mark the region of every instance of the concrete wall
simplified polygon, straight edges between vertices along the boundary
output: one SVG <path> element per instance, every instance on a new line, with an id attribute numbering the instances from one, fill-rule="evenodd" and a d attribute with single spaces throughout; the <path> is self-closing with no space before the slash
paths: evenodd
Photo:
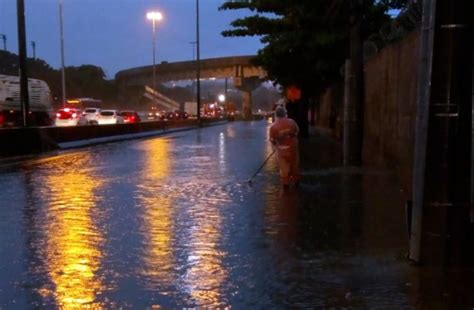
<path id="1" fill-rule="evenodd" d="M 412 33 L 403 40 L 388 46 L 366 62 L 365 67 L 364 137 L 363 144 L 363 161 L 365 166 L 386 166 L 397 171 L 405 190 L 411 192 L 412 172 L 414 149 L 414 136 L 416 112 L 416 98 L 419 56 L 419 31 Z M 342 82 L 327 90 L 320 98 L 318 118 L 318 126 L 330 129 L 335 136 L 342 140 L 344 90 Z"/>
<path id="2" fill-rule="evenodd" d="M 338 139 L 342 139 L 343 130 L 343 112 L 344 90 L 344 86 L 342 82 L 330 88 L 321 96 L 319 103 L 318 111 L 317 116 L 317 122 L 318 126 L 329 129 L 332 134 Z"/>
<path id="3" fill-rule="evenodd" d="M 414 32 L 402 41 L 388 46 L 380 53 L 368 61 L 365 66 L 364 140 L 363 145 L 363 160 L 365 165 L 384 165 L 396 170 L 406 190 L 411 191 L 412 173 L 413 162 L 416 112 L 416 99 L 419 57 L 419 32 Z"/>
<path id="4" fill-rule="evenodd" d="M 0 157 L 4 157 L 35 154 L 53 150 L 60 148 L 59 144 L 67 142 L 78 141 L 108 137 L 114 137 L 133 134 L 143 133 L 160 130 L 164 132 L 169 129 L 173 129 L 183 127 L 198 127 L 198 120 L 182 120 L 180 121 L 166 121 L 146 122 L 131 124 L 124 124 L 100 126 L 101 125 L 91 126 L 57 127 L 40 127 L 0 129 L 0 140 L 2 144 L 0 148 Z M 214 120 L 203 120 L 203 126 L 206 126 L 214 122 Z"/>

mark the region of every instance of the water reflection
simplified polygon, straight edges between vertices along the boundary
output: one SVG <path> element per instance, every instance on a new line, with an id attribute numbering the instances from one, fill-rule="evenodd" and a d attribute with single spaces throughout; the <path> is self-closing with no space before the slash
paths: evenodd
<path id="1" fill-rule="evenodd" d="M 62 162 L 56 166 L 52 167 L 52 171 L 40 180 L 43 190 L 42 197 L 47 200 L 47 208 L 45 212 L 45 231 L 43 235 L 45 239 L 43 253 L 44 264 L 50 279 L 54 285 L 52 289 L 45 286 L 38 291 L 45 297 L 53 296 L 59 306 L 66 309 L 86 306 L 90 308 L 102 308 L 102 304 L 96 299 L 106 288 L 97 274 L 101 264 L 102 257 L 101 246 L 104 240 L 101 233 L 93 219 L 97 216 L 96 212 L 97 200 L 95 193 L 101 185 L 100 181 L 83 170 L 76 170 L 74 166 L 89 162 L 86 155 L 79 163 Z"/>
<path id="2" fill-rule="evenodd" d="M 165 291 L 164 285 L 171 284 L 172 280 L 173 266 L 172 239 L 173 229 L 173 210 L 171 197 L 163 190 L 165 178 L 170 174 L 170 144 L 169 140 L 163 139 L 154 139 L 147 142 L 145 150 L 143 175 L 141 177 L 144 181 L 139 188 L 139 193 L 138 198 L 143 209 L 141 215 L 143 224 L 141 226 L 141 233 L 143 237 L 143 263 L 139 272 L 146 280 L 145 286 L 149 289 L 153 289 L 160 288 Z M 167 293 L 163 291 L 160 293 Z"/>
<path id="3" fill-rule="evenodd" d="M 219 153 L 214 153 L 211 148 L 196 147 L 187 157 L 178 161 L 174 160 L 181 149 L 170 140 L 158 139 L 147 141 L 144 149 L 144 165 L 141 177 L 142 181 L 137 190 L 141 207 L 143 246 L 143 263 L 139 272 L 145 281 L 145 287 L 162 295 L 183 298 L 183 306 L 224 305 L 221 289 L 227 275 L 222 262 L 225 253 L 219 249 L 222 223 L 221 209 L 229 200 L 226 191 L 203 179 L 199 173 L 206 171 L 210 177 L 215 170 L 216 156 L 218 161 L 225 156 L 223 136 L 221 135 L 219 141 Z M 178 173 L 179 179 L 173 174 Z"/>
<path id="4" fill-rule="evenodd" d="M 265 165 L 263 170 L 267 172 L 268 173 L 279 173 L 279 168 L 277 159 L 277 155 L 275 152 L 272 156 L 273 158 Z M 274 150 L 274 148 L 270 142 L 270 137 L 269 130 L 270 126 L 269 125 L 266 129 L 265 135 L 264 154 L 265 158 L 266 158 L 271 155 Z M 265 159 L 262 159 L 262 163 L 263 161 Z"/>
<path id="5" fill-rule="evenodd" d="M 222 171 L 223 170 L 226 168 L 226 149 L 225 142 L 226 144 L 224 132 L 221 132 L 219 135 L 218 151 L 219 163 L 219 167 Z"/>
<path id="6" fill-rule="evenodd" d="M 188 133 L 175 139 L 150 139 L 89 149 L 78 155 L 69 153 L 58 158 L 19 168 L 7 175 L 0 175 L 0 182 L 5 188 L 0 194 L 0 218 L 5 218 L 2 233 L 3 250 L 0 286 L 0 308 L 132 308 L 163 307 L 167 309 L 187 307 L 212 308 L 231 306 L 238 309 L 311 308 L 363 309 L 372 308 L 472 308 L 473 270 L 443 273 L 409 267 L 404 258 L 406 239 L 402 195 L 386 174 L 373 173 L 365 168 L 345 168 L 333 164 L 340 159 L 322 140 L 301 154 L 306 167 L 301 186 L 284 191 L 279 183 L 275 156 L 250 186 L 245 181 L 271 152 L 270 143 L 262 144 L 268 132 L 265 124 L 253 131 L 247 130 L 250 123 L 228 124 L 221 149 L 221 128 L 215 127 Z M 216 165 L 225 151 L 226 170 L 220 170 Z"/>
<path id="7" fill-rule="evenodd" d="M 189 244 L 186 264 L 187 268 L 184 277 L 186 291 L 192 298 L 193 302 L 201 306 L 222 306 L 226 305 L 226 301 L 222 298 L 222 287 L 228 275 L 222 261 L 226 253 L 218 248 L 221 235 L 222 225 L 222 218 L 220 210 L 221 205 L 217 204 L 210 199 L 207 203 L 203 203 L 193 208 L 194 215 L 190 224 L 188 239 Z M 222 200 L 220 197 L 215 197 L 216 201 Z"/>
<path id="8" fill-rule="evenodd" d="M 209 154 L 213 149 L 206 149 L 205 157 L 200 156 L 199 163 L 199 170 L 206 172 L 207 178 L 203 179 L 194 173 L 195 168 L 190 168 L 186 182 L 180 189 L 176 189 L 180 196 L 180 207 L 184 212 L 178 220 L 182 226 L 183 233 L 180 237 L 179 244 L 185 248 L 182 264 L 184 268 L 181 291 L 190 297 L 187 306 L 199 306 L 216 307 L 228 305 L 228 301 L 224 296 L 223 289 L 228 277 L 228 272 L 223 265 L 223 260 L 227 253 L 222 249 L 223 227 L 223 209 L 229 204 L 230 198 L 225 188 L 216 185 L 212 180 L 218 175 L 215 168 L 216 156 L 219 161 L 225 158 L 225 149 L 226 145 L 224 135 L 220 133 L 218 141 L 219 145 L 219 154 Z M 189 197 L 198 198 L 190 201 Z M 195 155 L 203 155 L 196 151 Z M 189 161 L 195 161 L 192 156 Z"/>

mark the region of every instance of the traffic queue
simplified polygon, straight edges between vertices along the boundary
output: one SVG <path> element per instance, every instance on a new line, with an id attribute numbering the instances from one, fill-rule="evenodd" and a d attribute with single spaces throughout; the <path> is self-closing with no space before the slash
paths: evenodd
<path id="1" fill-rule="evenodd" d="M 58 111 L 55 116 L 55 126 L 60 126 L 62 127 L 67 126 L 90 125 L 100 125 L 119 124 L 136 123 L 141 121 L 141 118 L 136 111 L 128 110 L 121 111 L 110 109 L 87 108 L 83 111 L 76 108 L 63 108 Z"/>

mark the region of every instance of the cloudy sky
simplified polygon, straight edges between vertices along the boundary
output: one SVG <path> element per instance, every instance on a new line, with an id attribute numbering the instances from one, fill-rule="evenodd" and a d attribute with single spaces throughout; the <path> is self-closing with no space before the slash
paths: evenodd
<path id="1" fill-rule="evenodd" d="M 102 67 L 110 78 L 119 70 L 152 64 L 152 23 L 146 19 L 146 12 L 153 9 L 161 11 L 165 18 L 157 25 L 157 62 L 191 60 L 193 56 L 193 46 L 190 42 L 195 41 L 195 4 L 196 0 L 64 0 L 65 65 L 93 64 Z M 220 35 L 221 31 L 228 29 L 231 21 L 248 12 L 217 11 L 224 0 L 200 0 L 201 59 L 225 56 L 256 54 L 257 50 L 262 47 L 258 37 L 246 38 L 225 38 Z M 28 47 L 28 56 L 32 55 L 31 41 L 36 41 L 36 56 L 45 60 L 56 69 L 60 66 L 59 21 L 59 0 L 25 0 L 26 12 L 26 24 Z M 0 34 L 7 34 L 7 49 L 11 52 L 18 53 L 16 14 L 16 0 L 0 0 Z"/>

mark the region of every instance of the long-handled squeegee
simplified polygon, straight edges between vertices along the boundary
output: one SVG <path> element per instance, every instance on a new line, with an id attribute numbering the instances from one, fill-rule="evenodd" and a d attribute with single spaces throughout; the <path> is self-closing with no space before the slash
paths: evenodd
<path id="1" fill-rule="evenodd" d="M 270 155 L 269 153 L 269 155 L 266 159 L 258 169 L 253 175 L 252 177 L 247 180 L 247 181 L 250 185 L 257 174 L 258 174 L 275 152 L 275 150 L 274 149 Z"/>

